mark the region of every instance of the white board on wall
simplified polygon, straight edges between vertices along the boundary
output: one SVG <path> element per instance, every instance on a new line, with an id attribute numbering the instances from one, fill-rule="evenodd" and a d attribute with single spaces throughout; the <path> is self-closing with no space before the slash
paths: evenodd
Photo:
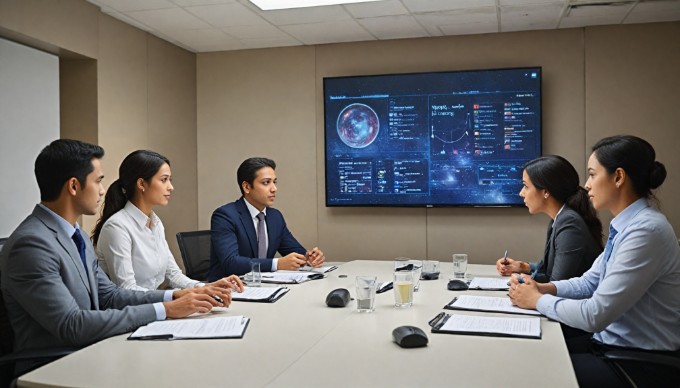
<path id="1" fill-rule="evenodd" d="M 59 62 L 56 56 L 0 38 L 0 237 L 8 237 L 11 233 L 40 200 L 39 191 L 33 170 L 35 160 L 41 149 L 54 140 L 59 138 Z"/>

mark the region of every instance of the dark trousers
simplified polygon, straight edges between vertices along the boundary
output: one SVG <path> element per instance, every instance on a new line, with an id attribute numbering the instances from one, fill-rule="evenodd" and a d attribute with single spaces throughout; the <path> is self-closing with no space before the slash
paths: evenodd
<path id="1" fill-rule="evenodd" d="M 592 339 L 592 334 L 563 325 L 562 329 L 579 386 L 583 388 L 597 387 L 595 388 L 626 387 L 631 385 L 615 364 L 619 365 L 638 387 L 680 387 L 680 375 L 676 370 L 666 367 L 638 362 L 619 362 L 615 363 L 604 360 L 603 353 L 612 350 L 625 350 L 625 348 L 611 346 L 599 343 Z M 649 352 L 676 356 L 680 356 L 680 352 Z"/>

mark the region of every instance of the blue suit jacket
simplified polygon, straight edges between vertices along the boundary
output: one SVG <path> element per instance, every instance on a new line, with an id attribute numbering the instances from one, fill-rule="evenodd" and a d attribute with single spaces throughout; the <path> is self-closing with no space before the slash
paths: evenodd
<path id="1" fill-rule="evenodd" d="M 156 320 L 155 311 L 151 303 L 163 301 L 163 291 L 153 291 L 145 292 L 122 289 L 114 285 L 101 270 L 89 239 L 84 235 L 88 273 L 84 269 L 77 249 L 71 238 L 62 230 L 53 216 L 37 205 L 33 212 L 12 234 L 4 246 L 0 255 L 1 285 L 9 317 L 15 336 L 14 351 L 44 348 L 58 348 L 89 345 L 105 338 L 132 330 L 140 326 Z"/>
<path id="2" fill-rule="evenodd" d="M 257 236 L 253 221 L 244 200 L 243 197 L 236 201 L 222 206 L 215 210 L 211 219 L 211 266 L 208 278 L 211 282 L 231 274 L 241 275 L 251 271 L 251 262 L 259 262 L 263 272 L 271 272 L 273 258 L 277 251 L 283 256 L 287 255 L 293 252 L 304 254 L 306 251 L 288 229 L 281 212 L 274 208 L 267 208 L 266 217 L 268 240 L 267 258 L 257 258 Z"/>

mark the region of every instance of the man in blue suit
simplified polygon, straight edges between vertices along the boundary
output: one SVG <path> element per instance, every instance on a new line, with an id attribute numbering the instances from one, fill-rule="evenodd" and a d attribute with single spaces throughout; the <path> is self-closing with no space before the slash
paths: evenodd
<path id="1" fill-rule="evenodd" d="M 104 192 L 101 162 L 104 152 L 101 147 L 73 140 L 56 140 L 42 150 L 35 162 L 35 173 L 40 190 L 41 202 L 10 236 L 0 253 L 1 287 L 8 315 L 14 334 L 14 351 L 41 350 L 69 347 L 82 347 L 111 336 L 127 332 L 156 320 L 185 317 L 196 312 L 208 312 L 215 306 L 227 306 L 230 302 L 230 290 L 216 287 L 207 287 L 171 291 L 135 291 L 119 288 L 111 282 L 101 269 L 89 238 L 79 227 L 77 220 L 82 214 L 95 215 Z M 19 370 L 29 368 L 33 365 L 17 365 Z M 217 302 L 213 295 L 219 296 L 225 303 Z"/>
<path id="2" fill-rule="evenodd" d="M 261 271 L 268 272 L 279 270 L 295 270 L 307 263 L 314 267 L 322 266 L 325 254 L 316 247 L 306 251 L 288 229 L 280 211 L 270 207 L 274 202 L 277 190 L 276 186 L 275 161 L 265 158 L 249 158 L 240 165 L 237 171 L 237 179 L 242 196 L 239 200 L 222 206 L 215 210 L 211 219 L 211 264 L 209 279 L 218 279 L 231 274 L 241 275 L 250 272 L 252 262 L 259 262 Z M 274 258 L 276 251 L 284 257 Z"/>

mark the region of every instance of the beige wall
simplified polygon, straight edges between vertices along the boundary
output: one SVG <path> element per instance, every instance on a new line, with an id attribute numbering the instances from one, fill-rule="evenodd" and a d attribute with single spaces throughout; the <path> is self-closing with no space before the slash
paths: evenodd
<path id="1" fill-rule="evenodd" d="M 60 72 L 62 116 L 62 136 L 97 142 L 107 150 L 103 163 L 107 185 L 117 178 L 120 162 L 131 151 L 142 148 L 154 149 L 171 159 L 175 189 L 172 202 L 165 208 L 157 209 L 164 222 L 167 240 L 181 266 L 175 235 L 179 231 L 195 230 L 197 225 L 196 148 L 196 55 L 99 12 L 98 8 L 82 0 L 24 0 L 20 1 L 0 0 L 0 35 L 60 55 L 62 60 Z M 97 217 L 84 217 L 82 222 L 84 230 L 91 231 Z"/>
<path id="2" fill-rule="evenodd" d="M 213 208 L 238 197 L 234 171 L 241 160 L 250 155 L 267 155 L 277 160 L 280 183 L 276 206 L 286 213 L 287 221 L 298 238 L 306 246 L 318 244 L 326 253 L 329 260 L 368 259 L 390 259 L 400 255 L 448 260 L 453 252 L 468 252 L 473 263 L 492 263 L 507 248 L 513 257 L 536 260 L 542 256 L 548 218 L 543 215 L 530 216 L 526 209 L 408 208 L 326 208 L 324 194 L 323 116 L 322 79 L 327 76 L 526 66 L 543 66 L 543 152 L 564 155 L 575 165 L 583 180 L 588 151 L 595 140 L 612 133 L 635 133 L 650 140 L 669 169 L 679 164 L 672 146 L 680 141 L 677 113 L 671 106 L 680 100 L 678 65 L 680 59 L 678 23 L 655 24 L 421 39 L 354 43 L 205 54 L 198 54 L 198 108 L 199 228 L 208 228 Z M 680 206 L 669 198 L 678 191 L 677 172 L 671 172 L 667 183 L 659 196 L 664 203 L 663 208 L 676 229 L 680 229 Z"/>

